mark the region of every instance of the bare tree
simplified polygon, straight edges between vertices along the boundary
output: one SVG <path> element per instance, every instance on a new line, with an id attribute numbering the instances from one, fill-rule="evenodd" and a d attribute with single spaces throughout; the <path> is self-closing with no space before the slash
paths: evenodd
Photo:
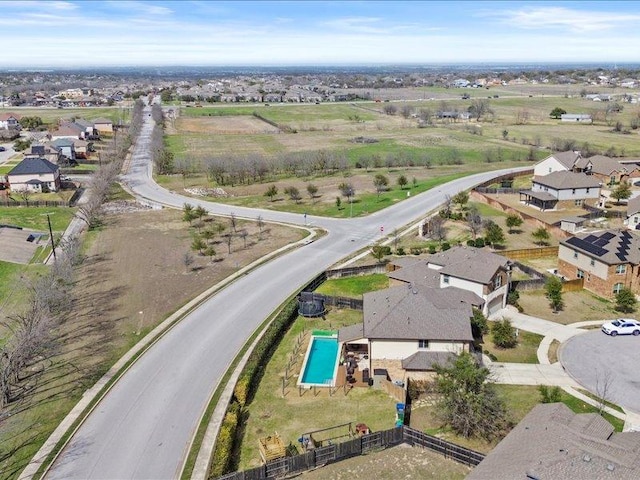
<path id="1" fill-rule="evenodd" d="M 614 375 L 611 369 L 606 367 L 601 371 L 596 368 L 596 389 L 598 414 L 602 414 L 607 403 L 611 401 L 610 394 L 611 396 L 611 389 L 614 379 Z"/>
<path id="2" fill-rule="evenodd" d="M 192 253 L 188 251 L 183 254 L 182 258 L 182 262 L 185 267 L 185 271 L 189 273 L 192 264 L 193 264 L 195 260 Z"/>
<path id="3" fill-rule="evenodd" d="M 230 232 L 225 236 L 228 249 L 228 254 L 231 254 L 231 248 L 233 236 L 234 235 Z"/>
<path id="4" fill-rule="evenodd" d="M 483 225 L 482 218 L 476 205 L 472 205 L 469 206 L 467 214 L 467 224 L 475 240 L 478 234 L 481 230 Z"/>
<path id="5" fill-rule="evenodd" d="M 247 246 L 247 242 L 248 232 L 246 229 L 242 229 L 241 231 L 240 229 L 239 236 L 243 239 L 244 243 L 244 247 L 246 250 Z"/>
<path id="6" fill-rule="evenodd" d="M 428 227 L 428 231 L 430 236 L 434 239 L 441 243 L 446 239 L 446 235 L 447 231 L 444 225 L 445 219 L 439 215 L 435 215 L 429 220 Z"/>
<path id="7" fill-rule="evenodd" d="M 262 236 L 264 224 L 263 216 L 259 215 L 256 220 L 257 225 L 259 229 L 259 239 L 262 239 Z"/>
<path id="8" fill-rule="evenodd" d="M 236 215 L 232 212 L 231 211 L 229 219 L 230 221 L 230 226 L 234 233 L 238 232 L 237 231 L 237 220 Z"/>

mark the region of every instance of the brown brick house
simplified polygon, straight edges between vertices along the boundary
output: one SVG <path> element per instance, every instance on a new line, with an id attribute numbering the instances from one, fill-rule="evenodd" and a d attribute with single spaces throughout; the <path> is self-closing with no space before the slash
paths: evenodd
<path id="1" fill-rule="evenodd" d="M 628 287 L 637 294 L 640 293 L 640 238 L 627 230 L 608 230 L 595 233 L 580 234 L 565 240 L 560 241 L 558 256 L 558 273 L 568 279 L 584 278 L 584 289 L 610 299 L 623 287 Z"/>

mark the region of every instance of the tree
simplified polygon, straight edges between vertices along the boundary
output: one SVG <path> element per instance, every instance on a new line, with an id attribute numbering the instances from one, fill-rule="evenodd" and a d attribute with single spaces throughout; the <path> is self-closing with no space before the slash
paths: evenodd
<path id="1" fill-rule="evenodd" d="M 295 201 L 296 205 L 301 200 L 301 196 L 298 188 L 294 186 L 291 186 L 284 189 L 284 193 L 289 196 L 290 200 L 291 200 Z"/>
<path id="2" fill-rule="evenodd" d="M 453 204 L 454 203 L 458 204 L 462 210 L 463 206 L 467 204 L 469 200 L 469 193 L 466 191 L 461 191 L 452 197 Z"/>
<path id="3" fill-rule="evenodd" d="M 400 175 L 397 180 L 397 184 L 399 185 L 400 189 L 404 189 L 404 188 L 408 183 L 408 181 L 405 175 Z"/>
<path id="4" fill-rule="evenodd" d="M 559 107 L 555 107 L 550 113 L 550 117 L 556 119 L 558 119 L 563 115 L 567 113 L 566 110 L 563 109 Z"/>
<path id="5" fill-rule="evenodd" d="M 207 245 L 203 238 L 199 237 L 201 236 L 196 236 L 193 240 L 191 246 L 192 250 L 197 251 L 202 256 L 204 251 L 207 247 Z"/>
<path id="6" fill-rule="evenodd" d="M 168 150 L 163 149 L 158 152 L 154 156 L 154 161 L 157 173 L 162 175 L 174 173 L 175 169 L 175 163 L 174 154 Z"/>
<path id="7" fill-rule="evenodd" d="M 199 205 L 199 206 L 194 209 L 193 212 L 194 216 L 199 219 L 199 226 L 202 222 L 203 217 L 208 214 L 207 210 L 203 207 Z"/>
<path id="8" fill-rule="evenodd" d="M 384 114 L 385 113 L 388 115 L 395 115 L 397 112 L 397 108 L 395 105 L 391 104 L 388 104 L 383 107 Z"/>
<path id="9" fill-rule="evenodd" d="M 492 331 L 492 340 L 495 346 L 501 348 L 514 348 L 517 344 L 517 338 L 515 329 L 510 320 L 504 319 L 501 321 L 497 321 L 493 324 Z"/>
<path id="10" fill-rule="evenodd" d="M 505 241 L 505 237 L 502 228 L 496 223 L 491 220 L 487 220 L 484 227 L 485 229 L 485 238 L 486 242 L 490 243 L 493 248 L 496 245 L 502 245 Z"/>
<path id="11" fill-rule="evenodd" d="M 256 220 L 257 225 L 259 229 L 259 239 L 262 239 L 262 236 L 264 224 L 263 216 L 259 215 Z"/>
<path id="12" fill-rule="evenodd" d="M 190 224 L 196 217 L 193 205 L 189 204 L 190 203 L 185 203 L 183 206 L 183 221 L 187 222 Z"/>
<path id="13" fill-rule="evenodd" d="M 340 197 L 336 197 L 335 203 L 336 205 L 336 207 L 339 211 L 341 208 L 341 201 Z"/>
<path id="14" fill-rule="evenodd" d="M 523 219 L 518 215 L 514 213 L 515 214 L 511 214 L 507 215 L 506 220 L 506 225 L 510 234 L 515 232 L 515 229 L 523 224 Z"/>
<path id="15" fill-rule="evenodd" d="M 473 236 L 474 241 L 476 238 L 478 233 L 481 231 L 483 222 L 478 209 L 477 206 L 472 204 L 469 208 L 467 215 L 467 224 Z"/>
<path id="16" fill-rule="evenodd" d="M 338 189 L 344 197 L 346 197 L 349 202 L 352 198 L 355 194 L 355 190 L 351 183 L 341 182 L 343 183 L 339 184 Z"/>
<path id="17" fill-rule="evenodd" d="M 407 119 L 412 115 L 413 111 L 412 107 L 408 105 L 404 105 L 401 109 L 401 114 L 403 118 Z"/>
<path id="18" fill-rule="evenodd" d="M 26 130 L 34 130 L 44 124 L 40 116 L 23 116 L 19 122 L 21 127 Z"/>
<path id="19" fill-rule="evenodd" d="M 371 248 L 371 253 L 374 258 L 381 264 L 382 260 L 386 255 L 389 247 L 387 247 L 380 245 L 376 245 Z"/>
<path id="20" fill-rule="evenodd" d="M 474 99 L 471 104 L 468 108 L 468 112 L 470 113 L 471 117 L 476 118 L 479 123 L 483 116 L 493 113 L 488 100 L 482 99 Z"/>
<path id="21" fill-rule="evenodd" d="M 245 249 L 247 248 L 247 244 L 248 232 L 246 229 L 242 229 L 238 234 L 243 240 Z"/>
<path id="22" fill-rule="evenodd" d="M 625 313 L 633 313 L 636 309 L 637 300 L 635 295 L 631 289 L 627 287 L 623 287 L 615 296 L 616 303 L 615 310 Z"/>
<path id="23" fill-rule="evenodd" d="M 545 294 L 546 298 L 550 301 L 550 305 L 554 313 L 562 309 L 563 305 L 562 294 L 562 283 L 561 279 L 554 275 L 551 275 L 545 283 Z"/>
<path id="24" fill-rule="evenodd" d="M 206 248 L 204 251 L 204 255 L 209 256 L 212 264 L 216 255 L 216 251 L 214 247 L 210 245 L 206 247 Z"/>
<path id="25" fill-rule="evenodd" d="M 379 199 L 380 194 L 385 191 L 386 191 L 389 183 L 388 179 L 385 175 L 381 174 L 376 174 L 374 178 L 373 183 L 377 193 Z"/>
<path id="26" fill-rule="evenodd" d="M 531 234 L 534 239 L 535 243 L 541 246 L 545 245 L 547 244 L 550 237 L 549 232 L 542 226 L 537 229 Z"/>
<path id="27" fill-rule="evenodd" d="M 264 196 L 268 197 L 272 203 L 274 199 L 278 193 L 278 189 L 276 185 L 272 185 L 265 191 Z"/>
<path id="28" fill-rule="evenodd" d="M 429 219 L 428 226 L 428 234 L 434 239 L 441 243 L 446 239 L 447 230 L 445 226 L 445 219 L 439 215 L 435 215 Z"/>
<path id="29" fill-rule="evenodd" d="M 183 254 L 182 260 L 183 264 L 185 267 L 186 272 L 189 272 L 191 266 L 194 262 L 194 258 L 190 251 L 188 251 Z"/>
<path id="30" fill-rule="evenodd" d="M 312 184 L 307 184 L 306 189 L 310 199 L 315 202 L 316 195 L 318 191 L 318 187 L 316 185 Z"/>
<path id="31" fill-rule="evenodd" d="M 471 319 L 471 325 L 473 337 L 476 339 L 481 339 L 483 335 L 489 332 L 489 329 L 487 319 L 480 309 L 476 308 L 473 308 L 473 315 Z"/>
<path id="32" fill-rule="evenodd" d="M 237 218 L 234 212 L 231 212 L 229 218 L 230 224 L 230 228 L 235 234 L 237 231 Z"/>
<path id="33" fill-rule="evenodd" d="M 611 192 L 610 196 L 616 200 L 616 205 L 619 205 L 621 200 L 630 198 L 632 192 L 630 186 L 628 182 L 622 182 Z"/>
<path id="34" fill-rule="evenodd" d="M 497 394 L 488 369 L 477 365 L 470 353 L 464 352 L 452 363 L 447 366 L 436 365 L 436 391 L 441 395 L 434 410 L 442 422 L 451 427 L 454 432 L 467 438 L 474 437 L 479 437 L 490 440 L 500 436 L 507 426 L 507 417 L 504 402 Z"/>

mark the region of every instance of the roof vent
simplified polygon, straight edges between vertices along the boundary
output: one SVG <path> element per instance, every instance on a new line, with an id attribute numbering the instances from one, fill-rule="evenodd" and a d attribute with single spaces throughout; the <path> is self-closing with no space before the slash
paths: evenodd
<path id="1" fill-rule="evenodd" d="M 582 458 L 584 462 L 589 462 L 591 461 L 591 457 L 587 454 L 584 454 Z"/>
<path id="2" fill-rule="evenodd" d="M 607 464 L 607 470 L 610 471 L 614 471 L 615 469 L 615 465 L 611 464 Z"/>

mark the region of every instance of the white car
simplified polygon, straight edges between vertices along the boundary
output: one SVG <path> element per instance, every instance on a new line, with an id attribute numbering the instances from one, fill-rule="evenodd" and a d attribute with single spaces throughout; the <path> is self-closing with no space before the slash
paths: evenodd
<path id="1" fill-rule="evenodd" d="M 629 334 L 636 336 L 640 335 L 640 322 L 636 320 L 632 319 L 628 319 L 620 318 L 602 325 L 602 330 L 605 334 L 613 336 Z"/>

